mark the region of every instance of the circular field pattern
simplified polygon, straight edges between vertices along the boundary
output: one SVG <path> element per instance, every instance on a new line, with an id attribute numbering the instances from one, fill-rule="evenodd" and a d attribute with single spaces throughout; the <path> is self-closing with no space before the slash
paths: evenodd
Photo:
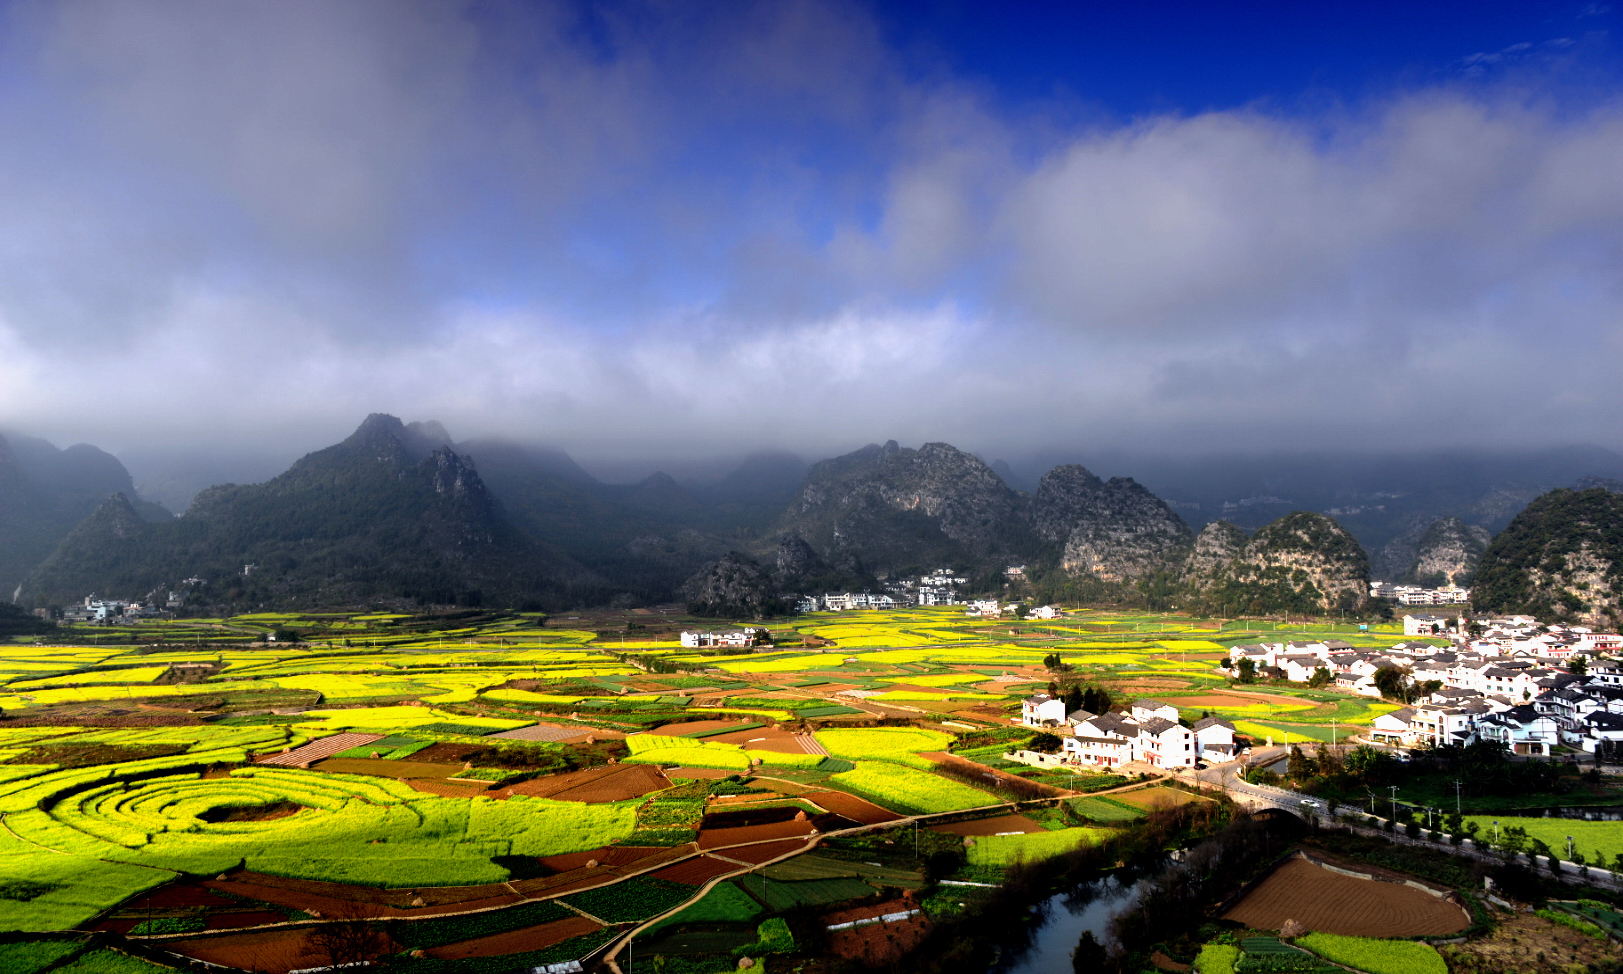
<path id="1" fill-rule="evenodd" d="M 20 840 L 53 852 L 203 875 L 216 874 L 240 866 L 275 875 L 386 886 L 445 886 L 503 882 L 509 875 L 492 857 L 552 855 L 607 845 L 629 835 L 635 824 L 635 801 L 586 804 L 526 796 L 459 798 L 435 797 L 388 779 L 259 766 L 240 769 L 224 777 L 205 778 L 195 771 L 146 777 L 70 783 L 43 798 L 36 808 L 7 814 L 5 824 Z"/>
<path id="2" fill-rule="evenodd" d="M 1466 910 L 1449 900 L 1400 883 L 1358 878 L 1334 871 L 1304 858 L 1293 858 L 1272 872 L 1248 892 L 1241 901 L 1223 915 L 1225 919 L 1236 920 L 1258 930 L 1279 930 L 1287 920 L 1295 919 L 1312 931 L 1354 936 L 1383 938 L 1454 934 L 1469 927 L 1471 920 Z"/>

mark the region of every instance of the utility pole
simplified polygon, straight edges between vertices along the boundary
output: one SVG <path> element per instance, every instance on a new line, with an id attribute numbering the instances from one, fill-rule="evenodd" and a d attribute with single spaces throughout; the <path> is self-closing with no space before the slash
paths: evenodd
<path id="1" fill-rule="evenodd" d="M 1392 805 L 1392 820 L 1396 822 L 1396 807 L 1395 794 L 1398 786 L 1392 785 L 1394 786 L 1389 786 L 1392 793 L 1391 801 Z"/>
<path id="2" fill-rule="evenodd" d="M 1455 779 L 1456 789 L 1456 814 L 1458 815 L 1462 814 L 1461 809 L 1461 797 L 1460 799 L 1461 779 Z"/>

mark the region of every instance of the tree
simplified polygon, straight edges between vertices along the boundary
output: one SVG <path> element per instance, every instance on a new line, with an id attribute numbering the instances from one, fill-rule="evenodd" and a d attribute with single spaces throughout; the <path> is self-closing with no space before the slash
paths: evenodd
<path id="1" fill-rule="evenodd" d="M 1570 673 L 1582 676 L 1587 674 L 1587 658 L 1582 654 L 1575 654 L 1568 660 L 1567 667 Z"/>
<path id="2" fill-rule="evenodd" d="M 1308 681 L 1308 686 L 1312 688 L 1318 688 L 1323 687 L 1331 683 L 1334 678 L 1333 673 L 1327 668 L 1322 666 L 1315 669 Z"/>
<path id="3" fill-rule="evenodd" d="M 1028 749 L 1042 753 L 1052 754 L 1060 751 L 1063 746 L 1061 738 L 1053 734 L 1040 732 L 1033 736 L 1027 745 Z"/>
<path id="4" fill-rule="evenodd" d="M 1287 763 L 1287 773 L 1290 778 L 1299 782 L 1303 782 L 1313 777 L 1315 770 L 1312 761 L 1306 757 L 1298 744 L 1291 745 Z"/>
<path id="5" fill-rule="evenodd" d="M 1091 930 L 1085 930 L 1072 954 L 1072 965 L 1074 974 L 1094 974 L 1104 969 L 1107 959 L 1106 947 L 1095 938 Z"/>
<path id="6" fill-rule="evenodd" d="M 1065 696 L 1065 708 L 1068 714 L 1078 710 L 1086 709 L 1084 705 L 1084 696 L 1080 688 L 1077 685 L 1073 684 L 1067 688 Z"/>
<path id="7" fill-rule="evenodd" d="M 1379 668 L 1373 676 L 1373 681 L 1380 692 L 1383 698 L 1403 703 L 1410 702 L 1413 697 L 1413 688 L 1410 684 L 1409 671 L 1400 667 L 1393 666 Z"/>
<path id="8" fill-rule="evenodd" d="M 356 907 L 349 906 L 336 913 L 336 919 L 313 927 L 305 938 L 302 954 L 314 960 L 325 961 L 327 966 L 336 967 L 358 965 L 362 962 L 378 960 L 386 955 L 388 948 L 388 939 L 378 924 L 360 913 Z"/>
<path id="9" fill-rule="evenodd" d="M 1238 662 L 1237 667 L 1239 682 L 1243 684 L 1251 684 L 1255 682 L 1256 672 L 1256 666 L 1255 661 L 1248 657 L 1242 657 Z"/>

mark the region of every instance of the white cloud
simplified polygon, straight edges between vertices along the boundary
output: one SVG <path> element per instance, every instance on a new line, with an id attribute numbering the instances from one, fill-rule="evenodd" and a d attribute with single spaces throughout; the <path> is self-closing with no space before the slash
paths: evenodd
<path id="1" fill-rule="evenodd" d="M 1610 390 L 1623 316 L 1623 116 L 1617 103 L 1569 105 L 1530 82 L 1447 85 L 1318 113 L 1247 110 L 1080 123 L 1014 114 L 941 71 L 913 81 L 870 17 L 845 3 L 760 3 L 718 13 L 664 8 L 300 2 L 255 6 L 94 0 L 13 9 L 11 57 L 0 85 L 0 424 L 102 443 L 243 437 L 318 447 L 376 409 L 442 419 L 461 435 L 504 431 L 598 451 L 742 449 L 760 443 L 817 451 L 892 436 L 965 445 L 1352 445 L 1591 438 L 1614 445 L 1623 405 Z"/>

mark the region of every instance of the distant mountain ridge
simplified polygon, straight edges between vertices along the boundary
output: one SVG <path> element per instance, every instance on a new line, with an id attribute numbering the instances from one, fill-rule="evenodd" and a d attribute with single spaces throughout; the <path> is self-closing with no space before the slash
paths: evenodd
<path id="1" fill-rule="evenodd" d="M 1529 613 L 1540 618 L 1616 626 L 1623 618 L 1623 495 L 1600 486 L 1581 490 L 1557 489 L 1535 499 L 1486 547 L 1472 587 L 1472 605 L 1477 611 Z"/>
<path id="2" fill-rule="evenodd" d="M 161 507 L 139 499 L 129 474 L 115 457 L 85 443 L 59 450 L 45 440 L 13 433 L 0 436 L 0 598 L 9 598 L 27 573 L 49 555 L 64 538 L 108 496 L 121 492 L 139 518 L 164 521 L 173 516 Z"/>
<path id="3" fill-rule="evenodd" d="M 595 574 L 515 528 L 468 459 L 455 452 L 439 424 L 403 424 L 393 417 L 374 413 L 345 441 L 304 457 L 279 476 L 261 485 L 218 485 L 199 494 L 184 517 L 161 525 L 141 521 L 122 493 L 107 500 L 22 583 L 24 602 L 66 604 L 91 591 L 136 596 L 197 576 L 208 581 L 208 596 L 237 603 L 303 606 L 361 602 L 375 597 L 412 599 L 436 604 L 531 603 L 552 607 L 599 596 L 604 583 Z"/>
<path id="4" fill-rule="evenodd" d="M 562 451 L 487 438 L 457 444 L 443 425 L 374 414 L 342 442 L 307 455 L 262 484 L 213 486 L 198 493 L 181 520 L 139 500 L 117 460 L 88 446 L 62 451 L 32 440 L 19 452 L 0 438 L 0 530 L 28 543 L 10 545 L 24 604 L 65 604 L 92 592 L 134 599 L 190 576 L 207 577 L 221 603 L 302 606 L 394 599 L 421 604 L 635 605 L 676 599 L 757 609 L 791 593 L 876 587 L 880 577 L 950 566 L 973 577 L 977 591 L 1000 591 L 1008 566 L 1027 565 L 1025 578 L 1057 597 L 1184 606 L 1206 612 L 1351 612 L 1365 599 L 1372 570 L 1418 581 L 1468 581 L 1487 544 L 1487 530 L 1471 519 L 1512 509 L 1535 489 L 1504 481 L 1458 514 L 1418 515 L 1371 560 L 1341 515 L 1287 508 L 1284 486 L 1244 509 L 1242 522 L 1201 517 L 1197 533 L 1178 508 L 1132 477 L 1102 478 L 1080 464 L 1059 464 L 1018 491 L 1006 480 L 1012 469 L 938 441 L 907 449 L 890 440 L 808 465 L 790 453 L 755 453 L 715 480 L 680 482 L 660 472 L 631 484 L 603 484 Z M 1579 481 L 1602 491 L 1623 489 L 1623 482 L 1596 473 Z"/>

